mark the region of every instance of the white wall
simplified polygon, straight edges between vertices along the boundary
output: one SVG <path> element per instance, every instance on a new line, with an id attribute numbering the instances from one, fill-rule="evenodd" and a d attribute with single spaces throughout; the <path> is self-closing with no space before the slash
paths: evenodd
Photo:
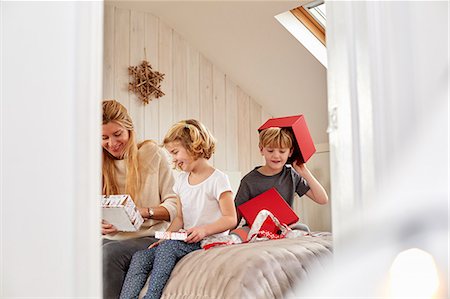
<path id="1" fill-rule="evenodd" d="M 1 2 L 2 45 L 1 50 L 2 73 L 1 80 L 1 159 L 0 254 L 1 275 L 0 280 L 0 298 L 42 297 L 67 298 L 99 298 L 101 293 L 99 226 L 100 222 L 98 203 L 100 163 L 99 135 L 100 119 L 98 100 L 101 96 L 102 17 L 103 8 L 101 3 L 59 2 Z"/>

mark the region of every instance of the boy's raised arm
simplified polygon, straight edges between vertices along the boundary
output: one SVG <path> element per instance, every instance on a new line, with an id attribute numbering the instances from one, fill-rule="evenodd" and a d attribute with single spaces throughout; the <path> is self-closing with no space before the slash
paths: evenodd
<path id="1" fill-rule="evenodd" d="M 311 189 L 307 191 L 306 195 L 314 201 L 319 204 L 326 204 L 328 201 L 328 195 L 323 187 L 313 175 L 309 170 L 304 163 L 300 163 L 296 160 L 292 165 L 297 172 L 306 180 L 310 188 Z"/>

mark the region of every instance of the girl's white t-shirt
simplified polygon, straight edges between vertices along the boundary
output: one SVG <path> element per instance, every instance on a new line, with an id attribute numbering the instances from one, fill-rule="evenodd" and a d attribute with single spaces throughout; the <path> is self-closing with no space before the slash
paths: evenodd
<path id="1" fill-rule="evenodd" d="M 184 229 L 188 229 L 194 227 L 209 224 L 215 222 L 222 216 L 219 204 L 220 195 L 224 192 L 232 190 L 228 177 L 228 176 L 219 170 L 216 169 L 209 177 L 199 184 L 191 185 L 188 181 L 189 173 L 183 172 L 178 176 L 173 188 L 175 193 L 179 196 L 182 206 Z M 215 235 L 227 235 L 229 231 L 226 231 Z"/>

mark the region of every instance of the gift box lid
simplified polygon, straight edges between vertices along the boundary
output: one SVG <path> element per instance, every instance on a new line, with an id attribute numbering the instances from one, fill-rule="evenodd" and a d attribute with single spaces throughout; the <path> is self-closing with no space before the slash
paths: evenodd
<path id="1" fill-rule="evenodd" d="M 258 128 L 258 132 L 271 127 L 277 127 L 290 129 L 293 133 L 294 137 L 294 151 L 292 155 L 288 160 L 288 163 L 292 163 L 296 160 L 299 159 L 301 163 L 305 163 L 315 153 L 316 149 L 308 129 L 305 119 L 303 115 L 297 115 L 293 116 L 276 118 L 272 118 L 266 121 L 263 125 Z"/>

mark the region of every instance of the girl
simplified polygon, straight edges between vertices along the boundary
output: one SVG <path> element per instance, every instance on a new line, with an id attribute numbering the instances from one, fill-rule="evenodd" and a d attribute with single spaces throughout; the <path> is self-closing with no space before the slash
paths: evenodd
<path id="1" fill-rule="evenodd" d="M 150 274 L 149 287 L 144 299 L 160 298 L 164 288 L 177 261 L 192 251 L 200 249 L 200 241 L 207 236 L 216 235 L 227 235 L 228 231 L 236 226 L 237 219 L 231 187 L 228 178 L 225 174 L 211 166 L 208 162 L 215 150 L 215 141 L 213 137 L 203 124 L 195 120 L 186 120 L 174 124 L 165 137 L 163 142 L 165 147 L 172 155 L 175 166 L 183 171 L 179 176 L 174 186 L 174 191 L 178 195 L 177 208 L 177 216 L 172 222 L 167 231 L 178 231 L 185 228 L 188 235 L 185 241 L 178 241 L 172 240 L 160 241 L 151 245 L 148 250 L 140 251 L 134 254 L 123 286 L 120 298 L 128 299 L 137 298 L 147 279 L 148 274 Z"/>
<path id="2" fill-rule="evenodd" d="M 122 194 L 130 194 L 145 221 L 139 230 L 135 232 L 118 232 L 116 228 L 105 221 L 102 221 L 103 249 L 103 292 L 104 298 L 118 298 L 133 254 L 137 251 L 147 248 L 149 243 L 157 241 L 153 236 L 155 231 L 167 229 L 170 219 L 174 219 L 176 214 L 176 196 L 173 192 L 173 181 L 172 171 L 163 152 L 156 143 L 148 140 L 138 144 L 135 140 L 135 133 L 132 120 L 125 107 L 115 100 L 107 100 L 102 102 L 103 114 L 102 137 L 103 159 L 102 174 L 103 194 L 107 195 Z"/>

